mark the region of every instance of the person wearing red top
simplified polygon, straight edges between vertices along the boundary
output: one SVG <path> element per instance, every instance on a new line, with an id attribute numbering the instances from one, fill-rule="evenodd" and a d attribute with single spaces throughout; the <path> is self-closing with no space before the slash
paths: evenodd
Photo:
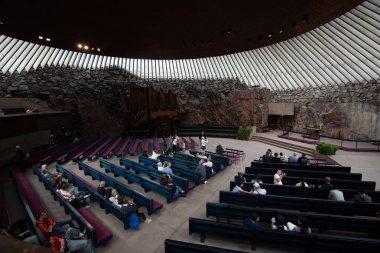
<path id="1" fill-rule="evenodd" d="M 65 248 L 65 240 L 62 238 L 53 236 L 49 238 L 50 248 L 55 251 L 57 251 L 64 252 Z"/>
<path id="2" fill-rule="evenodd" d="M 63 228 L 64 225 L 69 224 L 73 227 L 73 225 L 71 220 L 66 220 L 57 222 L 47 215 L 47 212 L 44 210 L 40 212 L 36 218 L 36 224 L 39 228 L 44 234 L 49 236 L 53 232 L 64 235 L 66 231 L 67 230 Z"/>

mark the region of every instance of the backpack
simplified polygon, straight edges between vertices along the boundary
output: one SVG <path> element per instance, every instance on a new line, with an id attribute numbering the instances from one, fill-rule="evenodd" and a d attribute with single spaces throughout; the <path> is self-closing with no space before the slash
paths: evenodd
<path id="1" fill-rule="evenodd" d="M 129 227 L 134 230 L 137 230 L 139 226 L 140 222 L 139 218 L 137 217 L 136 213 L 132 213 L 129 217 Z"/>

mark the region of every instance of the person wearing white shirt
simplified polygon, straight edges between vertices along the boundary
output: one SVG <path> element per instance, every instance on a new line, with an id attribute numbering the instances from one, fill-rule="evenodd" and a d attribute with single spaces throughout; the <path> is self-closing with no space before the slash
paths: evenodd
<path id="1" fill-rule="evenodd" d="M 164 167 L 161 162 L 158 162 L 157 164 L 157 168 L 159 171 L 163 171 L 164 169 Z"/>
<path id="2" fill-rule="evenodd" d="M 203 135 L 201 138 L 201 149 L 204 150 L 206 149 L 206 145 L 208 142 L 207 137 L 206 139 Z"/>
<path id="3" fill-rule="evenodd" d="M 300 182 L 295 185 L 295 186 L 300 187 L 306 187 L 307 189 L 308 185 L 305 181 L 304 177 L 300 177 Z"/>
<path id="4" fill-rule="evenodd" d="M 282 180 L 284 176 L 285 178 L 286 174 L 281 171 L 283 170 L 277 170 L 277 171 L 274 175 L 274 184 L 277 185 L 283 185 Z"/>
<path id="5" fill-rule="evenodd" d="M 288 162 L 288 156 L 284 155 L 281 151 L 280 153 L 280 158 L 281 162 L 285 163 Z"/>
<path id="6" fill-rule="evenodd" d="M 329 193 L 329 198 L 330 200 L 341 201 L 345 201 L 344 197 L 343 192 L 337 189 L 333 188 Z"/>

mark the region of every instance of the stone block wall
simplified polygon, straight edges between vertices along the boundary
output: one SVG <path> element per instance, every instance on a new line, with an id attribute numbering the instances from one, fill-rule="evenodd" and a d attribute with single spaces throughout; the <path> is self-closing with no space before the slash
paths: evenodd
<path id="1" fill-rule="evenodd" d="M 292 127 L 298 131 L 305 131 L 306 126 L 321 126 L 324 133 L 329 136 L 342 138 L 380 140 L 380 80 L 371 80 L 370 82 L 358 83 L 351 83 L 329 87 L 309 89 L 301 89 L 286 91 L 271 92 L 271 102 L 295 102 L 295 115 Z"/>
<path id="2" fill-rule="evenodd" d="M 179 119 L 183 124 L 190 125 L 236 126 L 243 125 L 257 125 L 258 129 L 267 125 L 268 106 L 267 105 L 270 98 L 270 93 L 268 89 L 255 88 L 251 89 L 237 80 L 142 80 L 123 70 L 119 69 L 86 70 L 67 68 L 46 67 L 35 71 L 10 74 L 0 74 L 0 97 L 12 97 L 35 98 L 53 110 L 69 110 L 76 114 L 85 134 L 114 134 L 127 132 L 131 116 L 130 86 L 135 85 L 144 87 L 151 86 L 156 89 L 170 90 L 177 95 Z"/>

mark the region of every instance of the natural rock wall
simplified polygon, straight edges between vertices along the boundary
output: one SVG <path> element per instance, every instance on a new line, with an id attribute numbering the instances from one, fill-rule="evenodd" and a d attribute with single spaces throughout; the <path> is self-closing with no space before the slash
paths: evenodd
<path id="1" fill-rule="evenodd" d="M 179 118 L 183 125 L 201 125 L 224 126 L 256 125 L 259 129 L 267 125 L 268 105 L 268 101 L 270 97 L 269 89 L 250 88 L 236 80 L 152 80 L 150 81 L 137 81 L 136 84 L 140 86 L 150 86 L 156 89 L 171 90 L 177 95 Z"/>
<path id="2" fill-rule="evenodd" d="M 71 110 L 78 115 L 78 120 L 81 124 L 86 134 L 114 134 L 128 131 L 131 116 L 130 89 L 131 85 L 145 86 L 151 86 L 157 89 L 171 90 L 177 95 L 179 118 L 182 123 L 188 125 L 217 125 L 222 126 L 257 125 L 259 129 L 267 125 L 268 103 L 271 94 L 268 89 L 250 88 L 236 80 L 142 80 L 123 70 L 117 69 L 85 70 L 66 68 L 46 68 L 28 72 L 0 75 L 0 97 L 23 97 L 39 99 L 53 109 L 58 110 Z"/>
<path id="3" fill-rule="evenodd" d="M 365 83 L 353 83 L 337 86 L 313 89 L 302 89 L 287 91 L 272 92 L 272 97 L 271 102 L 295 102 L 295 115 L 293 125 L 293 129 L 303 132 L 307 126 L 321 126 L 324 133 L 329 136 L 343 138 L 380 140 L 380 80 L 373 80 Z"/>

